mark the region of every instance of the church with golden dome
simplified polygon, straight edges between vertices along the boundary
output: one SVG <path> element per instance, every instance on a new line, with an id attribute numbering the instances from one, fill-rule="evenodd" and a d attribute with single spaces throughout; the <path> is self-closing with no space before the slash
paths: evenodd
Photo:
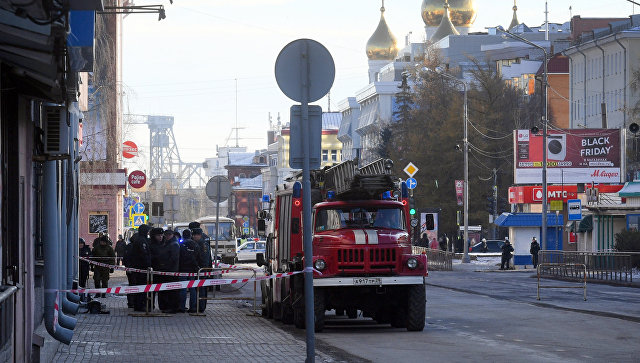
<path id="1" fill-rule="evenodd" d="M 525 73 L 529 76 L 536 71 L 541 62 L 535 60 L 543 54 L 517 41 L 505 40 L 494 28 L 481 32 L 470 32 L 478 11 L 475 0 L 424 0 L 414 14 L 421 17 L 425 25 L 425 42 L 410 43 L 407 36 L 403 44 L 399 44 L 385 15 L 394 8 L 386 8 L 384 0 L 380 0 L 380 15 L 377 26 L 372 18 L 372 34 L 366 43 L 366 54 L 368 65 L 368 85 L 355 94 L 339 103 L 338 108 L 342 115 L 342 122 L 337 137 L 343 144 L 343 160 L 358 158 L 362 164 L 377 159 L 376 151 L 381 128 L 394 121 L 393 114 L 396 107 L 395 95 L 402 80 L 402 73 L 422 59 L 429 47 L 437 47 L 443 59 L 443 66 L 454 71 L 458 77 L 470 79 L 472 70 L 477 66 L 469 57 L 477 59 L 481 66 L 494 67 L 511 82 Z M 516 0 L 513 2 L 513 17 L 503 19 L 505 27 L 531 41 L 549 48 L 555 39 L 566 39 L 569 32 L 568 23 L 554 25 L 557 31 L 549 34 L 549 40 L 545 40 L 545 34 L 540 27 L 528 27 L 518 21 Z M 555 45 L 556 51 L 563 47 L 561 42 Z"/>

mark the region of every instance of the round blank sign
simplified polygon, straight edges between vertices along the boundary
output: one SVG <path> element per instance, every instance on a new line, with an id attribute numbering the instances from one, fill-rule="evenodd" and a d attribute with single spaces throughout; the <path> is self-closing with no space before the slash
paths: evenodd
<path id="1" fill-rule="evenodd" d="M 327 94 L 331 88 L 335 77 L 335 65 L 332 57 L 328 50 L 319 42 L 309 39 L 298 39 L 288 44 L 282 49 L 277 58 L 275 66 L 275 73 L 277 82 L 279 87 L 286 96 L 295 101 L 302 102 L 305 61 L 308 65 L 308 79 L 309 97 L 308 102 L 315 102 Z"/>
<path id="2" fill-rule="evenodd" d="M 219 196 L 219 201 L 222 202 L 228 199 L 232 191 L 231 185 L 229 181 L 226 177 L 218 175 L 211 178 L 206 185 L 205 189 L 206 193 L 210 200 L 216 202 Z"/>

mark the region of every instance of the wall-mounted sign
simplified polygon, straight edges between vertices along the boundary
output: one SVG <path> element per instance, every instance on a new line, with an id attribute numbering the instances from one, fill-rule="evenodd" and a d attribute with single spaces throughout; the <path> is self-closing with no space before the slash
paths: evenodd
<path id="1" fill-rule="evenodd" d="M 573 200 L 568 200 L 567 204 L 568 208 L 568 220 L 571 221 L 578 221 L 582 219 L 582 213 L 581 200 L 579 199 L 571 199 Z"/>
<path id="2" fill-rule="evenodd" d="M 101 232 L 106 233 L 108 232 L 108 214 L 104 213 L 92 213 L 90 212 L 88 216 L 88 230 L 90 234 L 97 234 Z"/>
<path id="3" fill-rule="evenodd" d="M 513 187 L 509 187 L 509 204 L 537 204 L 541 203 L 543 198 L 542 187 L 540 186 L 517 186 Z M 548 185 L 547 196 L 548 201 L 558 200 L 566 202 L 570 199 L 578 199 L 578 190 L 577 185 L 573 184 L 574 185 Z M 621 184 L 602 184 L 594 186 L 601 193 L 617 193 L 624 186 Z"/>
<path id="4" fill-rule="evenodd" d="M 137 170 L 130 173 L 128 179 L 129 184 L 132 188 L 139 189 L 143 187 L 146 183 L 146 176 L 144 172 Z"/>
<path id="5" fill-rule="evenodd" d="M 136 144 L 132 141 L 125 141 L 123 144 L 123 157 L 129 159 L 137 156 L 138 154 L 138 148 Z"/>

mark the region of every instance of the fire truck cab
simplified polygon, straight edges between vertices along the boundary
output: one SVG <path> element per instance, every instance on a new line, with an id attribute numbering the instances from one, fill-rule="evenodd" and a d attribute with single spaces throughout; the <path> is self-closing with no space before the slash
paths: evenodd
<path id="1" fill-rule="evenodd" d="M 312 172 L 312 242 L 314 274 L 314 295 L 315 331 L 321 331 L 324 326 L 325 311 L 335 309 L 337 315 L 346 313 L 349 318 L 357 318 L 358 312 L 379 322 L 413 331 L 420 331 L 424 329 L 426 308 L 425 278 L 427 274 L 427 255 L 412 255 L 410 219 L 408 212 L 408 190 L 404 183 L 390 175 L 390 161 L 382 159 L 358 169 L 354 161 L 347 161 L 327 169 Z M 258 215 L 269 224 L 265 256 L 258 256 L 258 264 L 264 266 L 267 274 L 303 270 L 303 231 L 302 184 L 296 180 L 277 187 L 269 211 L 263 211 Z M 263 315 L 304 328 L 304 278 L 302 273 L 288 277 L 262 281 Z"/>

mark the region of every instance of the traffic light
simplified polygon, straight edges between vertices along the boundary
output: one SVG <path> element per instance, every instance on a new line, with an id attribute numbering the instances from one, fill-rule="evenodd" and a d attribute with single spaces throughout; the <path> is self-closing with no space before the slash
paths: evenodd
<path id="1" fill-rule="evenodd" d="M 507 198 L 503 197 L 499 197 L 498 200 L 498 212 L 502 213 L 503 212 L 510 212 L 510 206 L 508 202 Z"/>
<path id="2" fill-rule="evenodd" d="M 490 213 L 488 214 L 493 214 L 494 212 L 494 203 L 495 201 L 492 195 L 486 197 L 487 202 L 486 205 L 486 210 Z"/>
<path id="3" fill-rule="evenodd" d="M 415 200 L 413 196 L 410 196 L 409 199 L 409 213 L 412 217 L 413 216 L 416 214 L 415 204 Z"/>

